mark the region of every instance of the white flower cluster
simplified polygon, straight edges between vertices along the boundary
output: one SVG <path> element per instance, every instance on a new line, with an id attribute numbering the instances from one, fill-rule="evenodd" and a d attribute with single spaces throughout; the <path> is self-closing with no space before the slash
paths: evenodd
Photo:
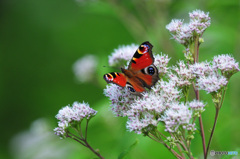
<path id="1" fill-rule="evenodd" d="M 189 14 L 190 19 L 189 28 L 190 26 L 191 30 L 193 30 L 198 34 L 200 35 L 205 31 L 207 27 L 209 27 L 211 23 L 210 22 L 211 18 L 209 16 L 209 12 L 205 13 L 203 11 L 199 10 L 196 10 L 190 13 Z"/>
<path id="2" fill-rule="evenodd" d="M 61 137 L 65 137 L 66 132 L 65 131 L 67 128 L 71 126 L 71 124 L 75 124 L 76 122 L 80 122 L 84 119 L 88 119 L 87 120 L 96 115 L 97 111 L 93 110 L 95 109 L 90 108 L 88 104 L 83 102 L 83 103 L 74 102 L 72 106 L 73 107 L 67 106 L 66 106 L 59 110 L 58 115 L 57 113 L 56 117 L 59 121 L 58 123 L 58 127 L 54 129 L 56 135 L 60 136 Z"/>
<path id="3" fill-rule="evenodd" d="M 196 87 L 200 90 L 204 90 L 210 93 L 215 93 L 222 89 L 228 82 L 227 78 L 220 74 L 219 73 L 218 68 L 222 72 L 235 72 L 239 70 L 238 65 L 232 57 L 224 55 L 221 55 L 214 58 L 213 62 L 207 62 L 196 63 L 192 65 L 190 64 L 185 64 L 184 61 L 179 61 L 177 66 L 172 66 L 172 72 L 169 72 L 166 68 L 164 73 L 169 77 L 169 81 L 159 80 L 149 91 L 142 93 L 142 97 L 134 96 L 125 88 L 123 88 L 114 84 L 107 85 L 107 87 L 104 91 L 105 95 L 110 98 L 112 110 L 116 116 L 128 117 L 127 126 L 128 129 L 137 133 L 145 133 L 154 129 L 159 122 L 164 122 L 166 127 L 166 131 L 171 132 L 175 132 L 180 127 L 184 129 L 194 131 L 195 129 L 195 124 L 190 122 L 194 118 L 200 115 L 204 110 L 205 104 L 202 102 L 194 100 L 184 104 L 179 102 L 183 95 L 181 88 L 190 86 L 194 82 L 196 82 Z M 166 67 L 169 60 L 168 58 L 164 61 L 165 55 L 159 55 L 155 58 L 156 62 L 155 65 L 159 68 L 158 66 Z"/>
<path id="4" fill-rule="evenodd" d="M 173 38 L 180 43 L 184 45 L 187 45 L 193 41 L 193 36 L 197 35 L 201 36 L 206 29 L 206 28 L 210 26 L 210 20 L 209 13 L 203 13 L 205 12 L 198 10 L 192 11 L 194 12 L 189 13 L 190 18 L 190 22 L 185 24 L 183 24 L 183 20 L 175 19 L 172 20 L 166 27 L 171 33 Z"/>
<path id="5" fill-rule="evenodd" d="M 239 66 L 235 59 L 229 55 L 219 55 L 214 57 L 212 63 L 207 62 L 195 63 L 196 64 L 190 66 L 192 73 L 196 75 L 197 76 L 196 81 L 196 85 L 199 90 L 204 90 L 208 92 L 209 93 L 215 93 L 222 89 L 223 87 L 227 85 L 228 81 L 229 78 L 235 73 L 239 71 Z M 220 75 L 218 71 L 219 69 L 222 74 L 221 73 Z"/>
<path id="6" fill-rule="evenodd" d="M 179 67 L 176 66 L 172 67 L 172 71 L 173 69 L 176 73 L 177 74 L 170 73 L 169 76 L 172 81 L 176 82 L 177 86 L 183 88 L 181 87 L 190 86 L 192 83 L 193 79 L 195 79 L 195 74 L 192 73 L 191 66 L 189 69 L 188 66 L 183 62 L 185 61 L 180 61 L 177 63 Z"/>
<path id="7" fill-rule="evenodd" d="M 140 118 L 138 117 L 128 117 L 127 126 L 126 126 L 129 131 L 133 131 L 138 134 L 144 133 L 149 131 L 150 130 L 152 129 L 148 126 L 154 126 L 156 127 L 158 123 L 158 122 L 155 118 L 154 120 L 154 115 L 150 114 L 151 113 L 144 112 L 143 115 L 144 116 Z"/>
<path id="8" fill-rule="evenodd" d="M 221 71 L 227 78 L 232 77 L 230 76 L 237 72 L 240 71 L 239 67 L 239 63 L 235 61 L 235 60 L 232 56 L 225 54 L 227 55 L 222 54 L 222 55 L 215 56 L 213 59 L 213 67 L 217 68 L 217 69 L 221 70 Z"/>
<path id="9" fill-rule="evenodd" d="M 109 97 L 109 98 L 111 102 L 110 106 L 111 106 L 113 113 L 117 116 L 126 116 L 126 114 L 129 109 L 130 103 L 131 105 L 134 101 L 134 99 L 138 98 L 137 96 L 133 95 L 125 88 L 123 88 L 119 86 L 114 84 L 109 84 L 111 85 L 107 85 L 107 87 L 104 91 L 105 96 Z"/>
<path id="10" fill-rule="evenodd" d="M 98 60 L 96 56 L 92 55 L 87 55 L 77 60 L 73 65 L 73 71 L 78 81 L 83 82 L 87 82 L 93 79 L 94 75 L 95 75 L 96 69 L 98 62 Z"/>
<path id="11" fill-rule="evenodd" d="M 188 129 L 189 125 L 188 127 L 189 123 L 191 128 L 192 126 L 191 122 L 190 124 L 190 120 L 192 117 L 192 110 L 190 110 L 188 106 L 183 103 L 179 103 L 175 102 L 177 103 L 172 103 L 171 107 L 164 112 L 164 115 L 159 118 L 159 120 L 164 122 L 165 124 L 165 131 L 172 132 L 176 132 L 180 125 L 185 127 L 182 127 Z"/>
<path id="12" fill-rule="evenodd" d="M 159 81 L 152 89 L 153 91 L 143 93 L 143 94 L 142 98 L 139 98 L 134 101 L 130 106 L 130 108 L 127 112 L 128 121 L 127 124 L 127 128 L 131 131 L 133 131 L 139 134 L 144 133 L 151 130 L 151 128 L 155 128 L 159 122 L 159 119 L 164 112 L 170 107 L 171 107 L 172 103 L 176 101 L 180 96 L 181 92 L 176 88 L 176 83 L 175 85 L 173 81 L 166 82 L 162 81 Z"/>
<path id="13" fill-rule="evenodd" d="M 190 65 L 190 69 L 193 71 L 191 72 L 197 76 L 206 76 L 212 73 L 214 72 L 212 71 L 214 71 L 209 62 L 205 61 L 207 62 L 194 63 L 196 64 Z"/>
<path id="14" fill-rule="evenodd" d="M 215 73 L 216 74 L 214 74 L 207 76 L 200 76 L 198 80 L 197 79 L 197 83 L 196 87 L 197 86 L 199 90 L 204 90 L 208 92 L 209 93 L 217 92 L 219 90 L 228 83 L 227 79 L 223 76 Z"/>
<path id="15" fill-rule="evenodd" d="M 204 108 L 206 104 L 203 103 L 203 102 L 196 100 L 194 100 L 189 103 L 189 107 L 191 108 L 194 113 L 202 113 L 205 109 Z"/>
<path id="16" fill-rule="evenodd" d="M 160 53 L 162 54 L 158 54 L 154 56 L 155 59 L 154 64 L 157 68 L 160 75 L 161 76 L 167 73 L 168 69 L 167 66 L 170 59 L 169 57 L 168 59 L 168 55 L 164 54 Z"/>
<path id="17" fill-rule="evenodd" d="M 138 45 L 134 44 L 130 44 L 132 45 L 124 45 L 120 46 L 116 49 L 114 49 L 114 51 L 109 57 L 109 61 L 108 61 L 110 66 L 115 66 L 119 64 L 121 64 L 122 60 L 124 62 L 131 60 L 131 59 L 133 56 L 133 55 L 138 48 Z"/>

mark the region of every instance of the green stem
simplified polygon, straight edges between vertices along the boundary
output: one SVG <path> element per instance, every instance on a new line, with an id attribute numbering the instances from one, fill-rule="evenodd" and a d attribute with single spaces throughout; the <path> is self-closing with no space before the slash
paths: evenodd
<path id="1" fill-rule="evenodd" d="M 164 142 L 160 136 L 156 137 L 154 134 L 150 133 L 148 134 L 150 135 L 147 135 L 149 138 L 155 141 L 163 144 L 173 155 L 179 159 L 185 159 L 181 156 L 169 146 L 168 147 L 167 143 Z"/>
<path id="2" fill-rule="evenodd" d="M 197 62 L 198 64 L 199 60 L 199 36 L 196 36 L 194 46 L 194 62 L 196 63 Z"/>
<path id="3" fill-rule="evenodd" d="M 71 133 L 70 132 L 66 132 L 66 137 L 72 138 L 74 140 L 78 142 L 84 146 L 86 146 L 84 142 L 85 142 L 85 141 Z"/>
<path id="4" fill-rule="evenodd" d="M 189 88 L 189 87 L 185 87 L 184 90 L 185 102 L 186 104 L 188 100 Z"/>
<path id="5" fill-rule="evenodd" d="M 227 88 L 227 85 L 226 85 L 223 92 L 221 101 L 220 106 L 219 110 L 222 106 L 223 102 L 226 92 Z"/>
<path id="6" fill-rule="evenodd" d="M 167 138 L 165 135 L 160 132 L 161 131 L 156 130 L 156 131 L 159 135 L 165 137 L 163 138 Z"/>
<path id="7" fill-rule="evenodd" d="M 86 147 L 90 149 L 94 154 L 96 154 L 99 158 L 104 159 L 103 155 L 102 157 L 100 153 L 95 150 L 89 145 L 87 141 L 85 141 L 86 145 Z"/>
<path id="8" fill-rule="evenodd" d="M 185 156 L 179 144 L 180 143 L 176 143 L 178 150 L 182 157 L 186 157 Z M 171 136 L 175 138 L 175 137 L 171 132 L 170 134 Z M 180 142 L 180 141 L 179 140 L 179 142 Z"/>
<path id="9" fill-rule="evenodd" d="M 85 136 L 85 140 L 87 140 L 87 133 L 89 120 L 86 121 Z"/>
<path id="10" fill-rule="evenodd" d="M 209 150 L 213 135 L 216 125 L 220 109 L 221 109 L 224 99 L 226 93 L 227 85 L 226 85 L 223 91 L 221 100 L 219 104 L 220 105 L 216 105 L 216 111 L 214 123 L 210 136 L 207 148 L 206 155 L 206 159 L 207 159 L 207 154 Z"/>
<path id="11" fill-rule="evenodd" d="M 219 107 L 216 107 L 216 111 L 214 124 L 212 129 L 208 144 L 206 152 L 205 156 L 206 154 L 206 159 L 207 159 L 207 154 L 209 150 L 213 135 L 216 125 L 219 113 L 219 109 L 220 111 Z"/>

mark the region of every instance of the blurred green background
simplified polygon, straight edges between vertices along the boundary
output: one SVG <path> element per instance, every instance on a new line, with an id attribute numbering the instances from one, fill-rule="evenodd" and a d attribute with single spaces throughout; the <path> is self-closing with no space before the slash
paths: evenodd
<path id="1" fill-rule="evenodd" d="M 126 157 L 130 159 L 139 158 L 169 158 L 173 157 L 164 146 L 156 143 L 147 138 L 128 132 L 125 127 L 126 119 L 114 117 L 109 108 L 109 100 L 102 94 L 106 84 L 102 78 L 103 74 L 113 70 L 104 66 L 108 66 L 108 57 L 113 50 L 122 44 L 141 43 L 148 40 L 154 45 L 154 52 L 167 54 L 171 57 L 170 66 L 178 60 L 184 58 L 181 45 L 170 39 L 170 35 L 164 27 L 174 18 L 184 19 L 188 23 L 188 12 L 198 9 L 210 12 L 211 25 L 204 34 L 205 43 L 200 46 L 200 60 L 211 60 L 216 54 L 230 53 L 240 62 L 240 4 L 239 0 L 228 1 L 224 0 L 183 1 L 175 0 L 101 0 L 81 0 L 77 1 L 71 0 L 2 0 L 0 4 L 0 65 L 0 94 L 0 123 L 1 127 L 0 144 L 0 158 L 94 158 L 95 156 L 88 150 L 70 139 L 60 140 L 54 135 L 47 133 L 49 137 L 43 137 L 39 142 L 35 140 L 58 125 L 55 116 L 60 108 L 76 101 L 89 103 L 91 107 L 98 111 L 97 116 L 90 122 L 89 133 L 89 139 L 94 148 L 99 148 L 103 156 L 107 158 L 115 158 L 137 140 L 140 141 Z M 224 103 L 210 149 L 222 151 L 238 151 L 240 143 L 239 133 L 240 89 L 240 72 L 231 78 Z M 87 54 L 92 54 L 98 57 L 99 61 L 95 77 L 98 84 L 77 82 L 72 71 L 72 66 L 75 61 Z M 202 116 L 207 140 L 213 122 L 215 109 L 208 95 L 202 92 L 201 99 L 206 100 L 209 104 Z M 202 149 L 200 136 L 197 134 L 192 144 L 192 150 L 195 157 L 202 158 Z M 34 121 L 40 118 L 47 122 L 46 130 L 32 130 L 36 128 L 41 129 L 39 124 L 31 125 Z M 13 139 L 22 134 L 27 134 L 21 141 Z M 31 144 L 32 140 L 35 146 L 29 149 L 24 144 Z M 62 155 L 58 156 L 61 150 L 67 149 Z M 27 137 L 33 137 L 28 141 Z"/>

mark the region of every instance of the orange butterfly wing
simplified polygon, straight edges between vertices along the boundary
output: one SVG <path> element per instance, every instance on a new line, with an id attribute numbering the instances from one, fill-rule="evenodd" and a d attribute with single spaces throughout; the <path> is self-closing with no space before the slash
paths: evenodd
<path id="1" fill-rule="evenodd" d="M 125 87 L 127 82 L 126 76 L 122 73 L 112 72 L 111 73 L 105 74 L 103 77 L 107 83 L 113 83 L 118 85 L 122 87 Z"/>

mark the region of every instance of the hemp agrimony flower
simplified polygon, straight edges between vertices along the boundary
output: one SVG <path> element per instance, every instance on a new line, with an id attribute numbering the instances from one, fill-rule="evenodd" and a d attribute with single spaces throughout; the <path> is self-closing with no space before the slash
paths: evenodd
<path id="1" fill-rule="evenodd" d="M 98 65 L 98 60 L 96 56 L 92 55 L 87 55 L 77 60 L 73 65 L 73 71 L 77 80 L 81 82 L 87 82 L 93 80 L 96 71 L 97 63 Z"/>
<path id="2" fill-rule="evenodd" d="M 66 138 L 70 138 L 76 141 L 89 149 L 94 153 L 100 158 L 103 159 L 99 152 L 98 152 L 91 147 L 87 140 L 88 122 L 89 124 L 90 119 L 96 115 L 97 111 L 89 107 L 89 104 L 85 103 L 74 102 L 72 106 L 66 106 L 59 110 L 58 115 L 57 113 L 56 117 L 59 121 L 58 123 L 58 127 L 54 129 L 55 134 L 59 136 L 60 138 L 61 139 Z M 86 122 L 84 130 L 83 128 L 82 130 L 84 119 Z"/>
<path id="3" fill-rule="evenodd" d="M 191 66 L 190 68 L 183 62 L 185 61 L 179 61 L 178 64 L 179 67 L 176 66 L 172 67 L 172 70 L 176 72 L 176 74 L 172 73 L 169 74 L 170 79 L 175 82 L 176 82 L 177 86 L 180 87 L 189 86 L 191 85 L 193 80 L 195 77 L 196 76 L 192 73 Z"/>
<path id="4" fill-rule="evenodd" d="M 83 102 L 83 103 L 74 102 L 72 106 L 73 107 L 68 106 L 61 108 L 56 116 L 56 117 L 59 121 L 58 123 L 58 127 L 54 129 L 56 135 L 60 136 L 60 138 L 64 138 L 69 136 L 68 135 L 66 132 L 70 127 L 74 127 L 78 124 L 84 119 L 89 120 L 94 116 L 96 115 L 97 111 L 93 110 L 95 109 L 90 108 L 88 104 Z"/>
<path id="5" fill-rule="evenodd" d="M 190 65 L 190 69 L 193 71 L 191 72 L 197 76 L 206 76 L 210 74 L 214 73 L 214 69 L 213 68 L 210 64 L 210 63 L 206 61 L 207 62 L 196 63 L 192 65 Z"/>
<path id="6" fill-rule="evenodd" d="M 214 75 L 206 76 L 208 77 L 204 76 L 203 76 L 198 79 L 198 82 L 196 86 L 197 86 L 199 90 L 204 90 L 208 92 L 209 93 L 216 92 L 225 86 L 228 82 L 226 78 L 224 76 L 216 74 L 212 74 Z"/>
<path id="7" fill-rule="evenodd" d="M 177 103 L 173 102 L 175 103 L 171 103 L 171 107 L 164 112 L 164 115 L 159 118 L 159 120 L 164 122 L 166 127 L 165 131 L 172 132 L 176 132 L 179 128 L 181 126 L 185 126 L 182 128 L 188 128 L 188 126 L 190 123 L 191 125 L 190 120 L 192 117 L 192 112 L 189 108 L 188 106 L 183 103 Z"/>
<path id="8" fill-rule="evenodd" d="M 204 12 L 199 10 L 195 10 L 195 11 L 189 13 L 190 21 L 189 23 L 183 23 L 183 20 L 174 19 L 166 26 L 166 30 L 167 28 L 171 34 L 173 39 L 174 39 L 181 44 L 182 44 L 186 47 L 189 48 L 192 43 L 194 42 L 194 38 L 197 36 L 201 36 L 206 29 L 210 26 L 210 20 L 209 13 L 204 13 Z"/>
<path id="9" fill-rule="evenodd" d="M 168 67 L 167 66 L 170 59 L 169 57 L 168 59 L 168 55 L 164 54 L 160 53 L 162 54 L 157 54 L 153 57 L 155 58 L 154 65 L 157 67 L 160 77 L 166 74 L 168 70 Z"/>
<path id="10" fill-rule="evenodd" d="M 111 101 L 111 105 L 110 105 L 113 112 L 116 116 L 126 116 L 127 111 L 130 109 L 129 106 L 131 104 L 134 102 L 134 99 L 138 98 L 137 96 L 133 95 L 125 88 L 123 88 L 114 84 L 109 84 L 111 85 L 107 85 L 107 87 L 104 91 L 105 96 L 109 97 L 110 101 Z"/>
<path id="11" fill-rule="evenodd" d="M 213 61 L 213 67 L 215 67 L 221 71 L 223 75 L 227 78 L 229 78 L 234 74 L 240 70 L 239 67 L 239 63 L 235 61 L 235 60 L 232 56 L 225 54 L 227 55 L 221 54 L 223 55 L 214 56 Z"/>
<path id="12" fill-rule="evenodd" d="M 110 66 L 114 66 L 122 64 L 124 64 L 123 62 L 129 61 L 132 57 L 134 52 L 138 49 L 138 45 L 134 44 L 130 44 L 132 45 L 123 45 L 119 46 L 116 50 L 115 48 L 113 52 L 109 57 L 109 61 L 108 61 Z"/>
<path id="13" fill-rule="evenodd" d="M 202 35 L 205 30 L 210 26 L 211 22 L 210 23 L 211 17 L 210 19 L 209 14 L 207 11 L 206 13 L 200 10 L 196 10 L 194 11 L 189 13 L 190 21 L 189 26 L 194 33 L 201 35 Z"/>

